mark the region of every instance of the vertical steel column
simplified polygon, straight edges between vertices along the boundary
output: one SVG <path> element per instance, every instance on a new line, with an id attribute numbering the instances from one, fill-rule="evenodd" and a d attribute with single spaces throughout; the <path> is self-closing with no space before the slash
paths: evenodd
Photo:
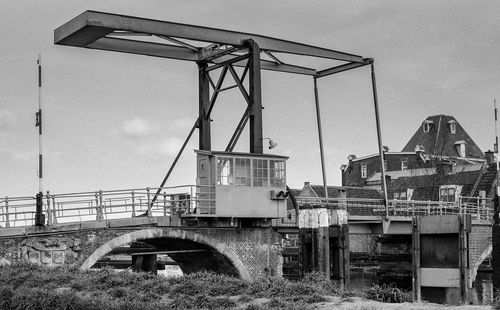
<path id="1" fill-rule="evenodd" d="M 413 264 L 412 277 L 413 299 L 414 302 L 421 302 L 421 290 L 420 267 L 420 222 L 419 217 L 412 217 L 412 252 L 413 260 L 412 258 Z"/>
<path id="2" fill-rule="evenodd" d="M 375 114 L 376 119 L 377 135 L 379 148 L 379 152 L 381 172 L 381 179 L 382 189 L 384 197 L 384 202 L 386 213 L 386 218 L 390 217 L 389 216 L 387 187 L 384 166 L 384 152 L 381 133 L 379 113 L 378 104 L 377 94 L 375 73 L 374 68 L 374 60 L 370 59 L 371 70 L 372 84 L 374 104 Z"/>
<path id="3" fill-rule="evenodd" d="M 324 185 L 325 198 L 328 198 L 328 193 L 327 182 L 325 165 L 324 154 L 323 140 L 322 133 L 321 117 L 319 103 L 319 99 L 317 83 L 317 77 L 314 77 L 314 85 L 315 103 L 317 119 L 318 135 L 319 139 L 320 151 L 321 163 L 322 167 L 323 187 Z"/>
<path id="4" fill-rule="evenodd" d="M 211 150 L 211 128 L 210 123 L 211 121 L 208 115 L 210 107 L 210 87 L 207 68 L 207 63 L 198 63 L 199 69 L 199 116 L 198 120 L 199 138 L 199 150 Z"/>
<path id="5" fill-rule="evenodd" d="M 261 82 L 260 53 L 260 49 L 257 43 L 250 39 L 246 42 L 248 45 L 250 50 L 249 63 L 249 86 L 251 110 L 249 119 L 250 123 L 250 153 L 263 154 L 263 143 L 262 136 L 263 138 L 262 111 Z"/>

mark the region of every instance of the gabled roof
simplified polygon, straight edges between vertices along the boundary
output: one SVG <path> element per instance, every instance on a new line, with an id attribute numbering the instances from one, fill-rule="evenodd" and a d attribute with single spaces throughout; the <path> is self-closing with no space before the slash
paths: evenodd
<path id="1" fill-rule="evenodd" d="M 466 145 L 466 152 L 465 157 L 470 158 L 479 158 L 484 159 L 484 154 L 479 148 L 468 134 L 453 116 L 443 115 L 437 115 L 433 116 L 430 116 L 423 122 L 431 124 L 428 132 L 424 132 L 421 125 L 413 136 L 402 150 L 404 152 L 409 152 L 414 151 L 417 145 L 421 145 L 425 148 L 425 153 L 437 156 L 441 156 L 458 157 L 459 155 L 455 146 L 456 142 L 463 141 Z M 450 132 L 449 124 L 454 122 L 456 130 L 454 134 Z"/>
<path id="2" fill-rule="evenodd" d="M 375 189 L 367 188 L 356 187 L 342 186 L 327 186 L 328 194 L 328 198 L 340 198 L 340 190 L 345 190 L 347 198 L 358 198 L 377 199 L 381 199 L 382 197 L 379 191 Z M 321 185 L 309 185 L 311 189 L 315 192 L 318 197 L 325 197 L 324 187 Z"/>
<path id="3" fill-rule="evenodd" d="M 386 176 L 390 176 L 392 181 L 404 177 L 412 177 L 434 175 L 435 177 L 436 171 L 436 167 L 430 167 L 428 168 L 423 168 L 403 170 L 387 171 L 385 172 Z M 470 164 L 466 165 L 460 162 L 452 168 L 452 173 L 457 174 L 455 173 L 465 172 L 480 171 L 483 165 L 482 163 L 478 164 Z M 381 179 L 381 172 L 377 172 L 373 174 L 366 180 L 367 184 L 371 184 L 380 183 Z"/>
<path id="4" fill-rule="evenodd" d="M 414 189 L 412 197 L 412 200 L 420 200 L 424 201 L 429 200 L 439 200 L 439 188 L 443 185 L 462 185 L 462 195 L 465 196 L 469 195 L 478 179 L 481 175 L 481 170 L 465 170 L 467 171 L 449 174 L 434 174 L 409 177 L 402 177 L 395 180 L 388 184 L 388 190 L 392 191 L 400 189 Z"/>

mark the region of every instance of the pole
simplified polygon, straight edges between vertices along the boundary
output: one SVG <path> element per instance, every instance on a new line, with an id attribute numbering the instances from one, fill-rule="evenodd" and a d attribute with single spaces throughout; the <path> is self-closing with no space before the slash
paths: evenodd
<path id="1" fill-rule="evenodd" d="M 325 196 L 328 200 L 328 193 L 327 182 L 325 166 L 324 156 L 323 141 L 322 133 L 321 118 L 319 103 L 319 99 L 317 82 L 317 78 L 315 76 L 314 78 L 314 86 L 315 102 L 317 121 L 318 133 L 320 149 L 320 153 L 322 169 L 323 184 L 324 188 Z"/>
<path id="2" fill-rule="evenodd" d="M 384 202 L 386 214 L 386 220 L 389 216 L 388 203 L 388 198 L 386 180 L 385 176 L 384 163 L 384 151 L 382 141 L 380 123 L 378 104 L 376 84 L 376 80 L 374 68 L 374 60 L 370 59 L 371 70 L 372 84 L 375 113 L 377 131 L 377 135 L 379 148 L 379 152 L 381 172 L 381 179 L 382 189 L 384 197 Z"/>
<path id="3" fill-rule="evenodd" d="M 497 183 L 496 186 L 496 195 L 499 196 L 500 194 L 500 190 L 499 167 L 499 163 L 498 152 L 499 154 L 498 145 L 498 129 L 497 122 L 498 124 L 497 112 L 496 99 L 494 99 L 495 122 L 495 140 L 494 151 L 496 154 L 496 173 L 497 171 L 496 178 Z"/>
<path id="4" fill-rule="evenodd" d="M 39 183 L 39 193 L 43 193 L 43 173 L 42 166 L 43 162 L 42 157 L 42 73 L 41 56 L 39 53 L 37 62 L 38 66 L 38 111 L 36 114 L 36 126 L 39 130 L 39 167 L 38 171 Z"/>
<path id="5" fill-rule="evenodd" d="M 41 54 L 39 54 L 37 62 L 38 70 L 38 111 L 36 114 L 36 122 L 35 127 L 38 127 L 39 137 L 39 157 L 38 155 L 39 163 L 38 171 L 39 187 L 39 191 L 36 196 L 36 202 L 35 225 L 38 226 L 44 226 L 43 203 L 43 175 L 42 142 L 42 73 Z"/>

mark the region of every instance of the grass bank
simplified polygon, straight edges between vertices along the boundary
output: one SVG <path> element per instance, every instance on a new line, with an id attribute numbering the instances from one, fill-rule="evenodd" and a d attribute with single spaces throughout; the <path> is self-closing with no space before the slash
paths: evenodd
<path id="1" fill-rule="evenodd" d="M 364 292 L 341 291 L 320 274 L 310 274 L 298 283 L 274 277 L 265 277 L 251 282 L 212 273 L 199 273 L 173 278 L 167 278 L 144 273 L 117 272 L 108 269 L 87 271 L 68 268 L 57 268 L 51 269 L 30 265 L 0 267 L 0 309 L 21 309 L 25 310 L 52 309 L 96 310 L 107 309 L 226 309 L 260 310 L 275 309 L 306 309 L 322 303 L 328 302 L 330 297 L 335 296 L 348 302 L 355 296 L 373 299 L 384 302 L 402 302 L 411 301 L 411 294 L 389 286 L 375 286 Z"/>

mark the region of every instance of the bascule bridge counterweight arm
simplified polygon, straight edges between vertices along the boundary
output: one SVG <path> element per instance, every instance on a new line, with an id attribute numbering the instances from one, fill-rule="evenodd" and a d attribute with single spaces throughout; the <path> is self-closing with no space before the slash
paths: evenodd
<path id="1" fill-rule="evenodd" d="M 63 45 L 157 57 L 194 62 L 198 64 L 199 84 L 199 111 L 198 119 L 188 136 L 187 141 L 197 127 L 199 132 L 199 149 L 203 151 L 211 151 L 211 113 L 220 92 L 233 88 L 239 88 L 247 104 L 245 111 L 225 150 L 232 152 L 247 122 L 249 123 L 249 152 L 253 154 L 263 154 L 263 134 L 261 70 L 265 70 L 310 76 L 317 79 L 371 64 L 373 69 L 372 60 L 358 55 L 256 34 L 177 23 L 123 15 L 92 11 L 86 11 L 54 30 L 54 44 Z M 301 56 L 331 61 L 330 66 L 321 68 L 320 64 L 305 66 L 300 63 Z M 236 80 L 236 85 L 222 87 L 228 72 Z M 216 85 L 211 79 L 210 72 L 223 68 Z M 164 185 L 185 145 L 184 144 L 161 185 L 160 190 Z M 244 68 L 243 74 L 238 78 L 235 67 Z M 152 37 L 163 39 L 161 43 L 144 37 Z M 261 59 L 261 53 L 269 58 Z M 247 87 L 243 84 L 247 76 Z M 281 58 L 287 55 L 294 56 L 289 58 Z"/>

